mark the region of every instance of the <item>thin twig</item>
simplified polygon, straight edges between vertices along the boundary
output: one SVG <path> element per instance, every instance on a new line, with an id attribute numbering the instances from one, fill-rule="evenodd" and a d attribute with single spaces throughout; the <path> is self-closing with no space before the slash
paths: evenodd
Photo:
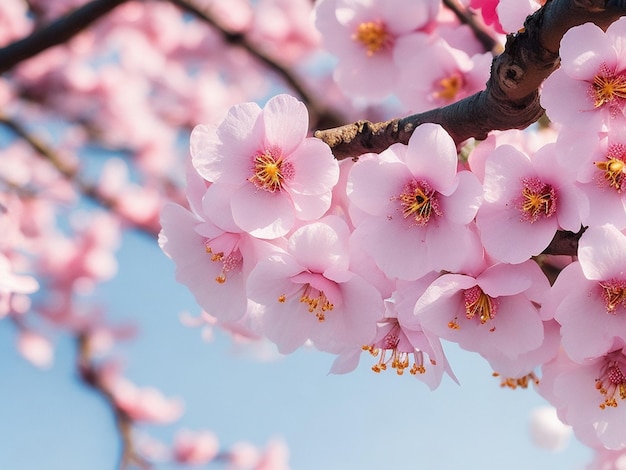
<path id="1" fill-rule="evenodd" d="M 270 70 L 277 74 L 302 100 L 307 107 L 311 117 L 310 123 L 313 128 L 331 126 L 335 126 L 342 122 L 342 117 L 335 111 L 329 109 L 321 104 L 294 73 L 277 59 L 269 56 L 248 39 L 246 34 L 230 31 L 225 27 L 212 15 L 189 0 L 168 0 L 173 4 L 195 16 L 209 25 L 221 34 L 224 41 L 228 44 L 238 46 L 244 49 L 253 57 Z"/>
<path id="2" fill-rule="evenodd" d="M 120 439 L 121 447 L 118 469 L 122 470 L 132 468 L 138 468 L 146 470 L 151 468 L 150 462 L 141 456 L 137 450 L 132 434 L 134 421 L 128 414 L 117 405 L 114 397 L 102 379 L 99 367 L 92 359 L 92 355 L 89 346 L 88 335 L 84 333 L 79 333 L 76 338 L 77 344 L 77 358 L 76 363 L 80 378 L 84 383 L 98 393 L 104 400 L 113 413 L 117 430 Z"/>
<path id="3" fill-rule="evenodd" d="M 104 195 L 97 186 L 88 183 L 82 180 L 80 176 L 77 168 L 68 166 L 56 151 L 35 136 L 19 123 L 10 117 L 0 114 L 0 124 L 6 127 L 30 146 L 38 156 L 50 163 L 59 173 L 62 176 L 73 184 L 81 194 L 106 209 L 114 213 L 131 227 L 153 238 L 157 237 L 157 231 L 149 225 L 139 224 L 136 221 L 130 220 L 115 210 L 119 202 L 115 199 Z"/>
<path id="4" fill-rule="evenodd" d="M 21 62 L 34 56 L 47 49 L 64 43 L 85 29 L 97 20 L 128 0 L 95 0 L 73 11 L 40 29 L 36 30 L 26 37 L 0 49 L 0 74 L 5 73 Z"/>

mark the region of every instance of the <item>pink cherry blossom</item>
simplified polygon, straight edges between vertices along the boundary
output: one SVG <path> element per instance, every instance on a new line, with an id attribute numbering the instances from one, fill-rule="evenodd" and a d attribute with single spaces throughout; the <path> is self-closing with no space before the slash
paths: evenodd
<path id="1" fill-rule="evenodd" d="M 626 33 L 626 19 L 622 18 L 610 25 L 605 32 L 590 22 L 573 28 L 566 32 L 562 40 L 560 49 L 561 67 L 544 81 L 541 97 L 541 102 L 551 120 L 577 129 L 593 129 L 599 131 L 608 125 L 623 126 L 626 94 L 626 59 L 623 38 Z"/>
<path id="2" fill-rule="evenodd" d="M 502 29 L 508 33 L 513 33 L 523 29 L 526 17 L 530 15 L 540 8 L 545 2 L 545 0 L 499 0 L 499 3 L 496 8 L 498 19 L 502 27 Z"/>
<path id="3" fill-rule="evenodd" d="M 549 284 L 536 262 L 530 260 L 518 265 L 498 264 L 491 266 L 475 277 L 461 274 L 445 274 L 433 281 L 416 303 L 414 313 L 425 331 L 447 340 L 456 342 L 464 349 L 477 352 L 488 359 L 502 355 L 513 361 L 523 354 L 538 349 L 544 340 L 544 326 L 537 307 L 548 292 Z"/>
<path id="4" fill-rule="evenodd" d="M 563 355 L 543 368 L 543 378 L 540 389 L 557 409 L 560 419 L 566 424 L 570 425 L 578 438 L 584 442 L 593 445 L 600 443 L 607 448 L 617 450 L 626 448 L 626 362 L 626 356 L 621 346 L 583 364 L 573 362 Z"/>
<path id="5" fill-rule="evenodd" d="M 578 261 L 567 266 L 559 275 L 552 289 L 551 295 L 552 299 L 546 308 L 553 310 L 554 317 L 561 325 L 562 344 L 565 351 L 572 360 L 580 363 L 602 356 L 613 347 L 615 340 L 626 342 L 626 275 L 623 270 L 626 263 L 626 236 L 609 224 L 599 227 L 589 227 L 579 241 Z"/>
<path id="6" fill-rule="evenodd" d="M 501 33 L 505 32 L 500 23 L 497 12 L 497 7 L 500 1 L 501 0 L 470 0 L 469 4 L 472 8 L 476 9 L 480 9 L 481 15 L 483 20 L 487 25 L 491 25 L 497 32 Z"/>
<path id="7" fill-rule="evenodd" d="M 264 306 L 264 310 L 259 319 L 261 331 L 276 344 L 281 353 L 292 352 L 310 338 L 318 349 L 336 353 L 372 342 L 375 334 L 377 321 L 383 316 L 383 305 L 381 296 L 377 289 L 349 270 L 348 247 L 348 226 L 337 216 L 329 216 L 301 227 L 289 237 L 287 250 L 260 261 L 248 276 L 247 289 L 250 299 Z"/>
<path id="8" fill-rule="evenodd" d="M 19 333 L 17 345 L 17 349 L 22 356 L 37 367 L 46 369 L 52 366 L 54 358 L 54 349 L 49 339 L 36 332 L 28 330 L 24 330 Z"/>
<path id="9" fill-rule="evenodd" d="M 438 0 L 424 0 L 417 2 L 409 0 L 323 0 L 316 3 L 316 27 L 321 33 L 324 47 L 339 58 L 333 77 L 343 92 L 350 96 L 363 98 L 374 101 L 381 101 L 393 91 L 401 67 L 394 63 L 393 54 L 396 42 L 402 36 L 425 28 L 435 18 L 440 5 Z"/>
<path id="10" fill-rule="evenodd" d="M 204 465 L 211 461 L 218 455 L 219 449 L 218 440 L 214 433 L 207 431 L 199 431 L 195 432 L 186 429 L 182 429 L 176 434 L 173 449 L 173 456 L 175 461 L 181 463 L 191 465 Z"/>
<path id="11" fill-rule="evenodd" d="M 485 163 L 484 190 L 484 202 L 477 214 L 476 220 L 482 242 L 488 254 L 499 261 L 509 263 L 520 263 L 532 256 L 541 253 L 548 245 L 558 229 L 562 229 L 577 232 L 581 226 L 578 204 L 578 194 L 574 188 L 574 176 L 570 168 L 558 166 L 554 146 L 549 144 L 541 148 L 532 158 L 510 145 L 503 145 L 495 149 L 487 158 Z"/>
<path id="12" fill-rule="evenodd" d="M 171 399 L 167 398 L 157 389 L 150 387 L 140 388 L 130 381 L 120 376 L 107 379 L 106 386 L 117 406 L 131 417 L 133 420 L 161 424 L 170 423 L 177 420 L 182 414 L 184 407 L 182 401 L 176 398 Z"/>
<path id="13" fill-rule="evenodd" d="M 623 169 L 626 164 L 626 132 L 621 128 L 612 127 L 608 132 L 599 135 L 594 132 L 590 133 L 565 129 L 560 134 L 557 144 L 559 159 L 562 163 L 569 165 L 577 169 L 576 180 L 576 187 L 580 189 L 582 198 L 579 203 L 579 209 L 583 226 L 597 226 L 610 223 L 620 229 L 626 228 L 626 182 Z"/>
<path id="14" fill-rule="evenodd" d="M 464 254 L 451 250 L 450 246 L 466 246 L 468 255 L 478 250 L 482 251 L 474 233 L 467 226 L 471 223 L 482 200 L 482 188 L 477 178 L 468 171 L 457 172 L 457 154 L 454 142 L 441 126 L 433 124 L 423 124 L 415 130 L 407 145 L 395 144 L 379 155 L 371 154 L 361 157 L 350 172 L 348 184 L 348 195 L 352 203 L 368 215 L 357 226 L 353 238 L 388 276 L 408 280 L 415 280 L 432 270 L 458 270 L 464 264 Z"/>
<path id="15" fill-rule="evenodd" d="M 401 67 L 401 71 L 396 93 L 406 107 L 413 112 L 419 112 L 447 105 L 462 99 L 483 89 L 489 76 L 491 62 L 493 57 L 490 53 L 478 54 L 471 57 L 463 51 L 452 47 L 443 39 L 439 37 L 434 38 L 424 33 L 415 33 L 398 39 L 394 54 L 394 58 Z M 429 67 L 423 67 L 426 62 Z"/>
<path id="16" fill-rule="evenodd" d="M 11 306 L 11 298 L 13 294 L 29 294 L 33 293 L 39 289 L 39 284 L 36 279 L 28 275 L 21 275 L 13 272 L 13 267 L 9 259 L 0 252 L 0 318 L 7 314 L 10 310 Z"/>
<path id="17" fill-rule="evenodd" d="M 339 173 L 338 166 L 328 146 L 320 140 L 306 137 L 308 129 L 308 114 L 304 105 L 289 95 L 279 95 L 270 99 L 262 110 L 256 103 L 246 103 L 232 107 L 225 119 L 217 127 L 197 126 L 191 134 L 191 150 L 193 163 L 200 175 L 213 184 L 211 189 L 219 199 L 229 201 L 233 219 L 239 228 L 257 237 L 272 239 L 282 236 L 294 227 L 296 220 L 311 220 L 321 217 L 330 207 L 332 187 L 337 183 Z"/>
<path id="18" fill-rule="evenodd" d="M 539 447 L 555 452 L 563 450 L 567 445 L 572 434 L 571 427 L 564 424 L 560 421 L 554 408 L 549 406 L 541 406 L 532 411 L 530 421 L 530 431 L 533 442 Z"/>

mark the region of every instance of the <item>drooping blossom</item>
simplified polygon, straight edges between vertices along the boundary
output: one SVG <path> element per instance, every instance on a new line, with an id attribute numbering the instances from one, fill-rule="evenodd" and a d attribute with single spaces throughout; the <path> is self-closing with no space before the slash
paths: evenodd
<path id="1" fill-rule="evenodd" d="M 215 197 L 228 203 L 235 224 L 242 230 L 256 237 L 271 239 L 283 236 L 293 228 L 296 220 L 306 221 L 321 217 L 330 207 L 332 187 L 337 183 L 339 172 L 337 163 L 327 145 L 320 140 L 306 137 L 308 129 L 308 115 L 305 105 L 289 95 L 279 95 L 270 99 L 262 109 L 255 103 L 246 103 L 233 106 L 223 121 L 216 127 L 199 125 L 191 133 L 191 150 L 193 163 L 199 174 L 212 184 L 211 190 Z"/>
<path id="2" fill-rule="evenodd" d="M 477 178 L 469 171 L 457 171 L 457 154 L 454 142 L 441 126 L 434 124 L 423 124 L 414 131 L 407 145 L 395 144 L 380 154 L 363 155 L 350 171 L 347 191 L 351 202 L 367 215 L 361 220 L 354 233 L 354 239 L 388 276 L 406 280 L 415 280 L 432 270 L 456 270 L 463 264 L 465 256 L 481 250 L 475 234 L 468 228 L 482 201 L 482 188 Z M 449 249 L 455 246 L 468 247 L 464 253 Z"/>
<path id="3" fill-rule="evenodd" d="M 576 129 L 587 129 L 601 131 L 607 126 L 623 126 L 626 101 L 626 50 L 622 40 L 626 32 L 626 18 L 621 18 L 610 25 L 605 31 L 591 22 L 569 29 L 562 38 L 559 52 L 561 60 L 560 68 L 550 75 L 544 82 L 541 95 L 541 103 L 551 120 Z"/>
<path id="4" fill-rule="evenodd" d="M 349 269 L 348 244 L 349 231 L 344 221 L 335 216 L 327 216 L 319 221 L 302 226 L 289 237 L 286 251 L 277 253 L 259 262 L 249 275 L 247 283 L 248 296 L 253 301 L 263 305 L 264 309 L 258 320 L 262 332 L 277 345 L 281 353 L 293 352 L 309 338 L 319 350 L 337 353 L 371 342 L 375 334 L 377 321 L 382 317 L 383 305 L 381 296 L 377 289 Z"/>
<path id="5" fill-rule="evenodd" d="M 544 339 L 544 326 L 537 307 L 549 291 L 549 283 L 534 260 L 529 260 L 519 265 L 498 264 L 487 267 L 483 272 L 475 276 L 460 274 L 444 274 L 431 283 L 415 305 L 414 314 L 419 320 L 424 330 L 441 338 L 458 343 L 464 349 L 477 352 L 488 359 L 493 356 L 503 355 L 512 360 L 540 347 Z"/>

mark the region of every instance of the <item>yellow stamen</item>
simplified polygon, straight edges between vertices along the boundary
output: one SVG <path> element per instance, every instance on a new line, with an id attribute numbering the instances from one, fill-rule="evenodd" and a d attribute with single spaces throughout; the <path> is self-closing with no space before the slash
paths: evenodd
<path id="1" fill-rule="evenodd" d="M 463 83 L 461 75 L 455 73 L 448 77 L 442 79 L 439 83 L 441 87 L 441 90 L 435 93 L 435 97 L 448 101 L 453 101 L 462 87 Z"/>
<path id="2" fill-rule="evenodd" d="M 626 166 L 623 160 L 612 157 L 610 157 L 607 161 L 595 162 L 597 168 L 604 172 L 604 180 L 608 182 L 610 187 L 614 188 L 619 192 L 621 192 L 623 179 L 626 172 Z"/>
<path id="3" fill-rule="evenodd" d="M 618 98 L 626 98 L 626 77 L 622 75 L 606 74 L 599 75 L 594 76 L 594 78 L 592 86 L 594 98 L 594 106 L 597 108 Z"/>
<path id="4" fill-rule="evenodd" d="M 356 31 L 351 38 L 362 43 L 365 47 L 367 56 L 371 57 L 382 49 L 390 47 L 393 41 L 392 38 L 387 31 L 384 23 L 377 21 L 372 21 L 359 24 Z"/>

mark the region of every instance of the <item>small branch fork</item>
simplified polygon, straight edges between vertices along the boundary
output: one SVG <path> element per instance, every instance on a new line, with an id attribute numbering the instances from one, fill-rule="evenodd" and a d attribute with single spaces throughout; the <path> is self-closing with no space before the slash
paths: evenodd
<path id="1" fill-rule="evenodd" d="M 492 130 L 524 129 L 541 117 L 544 111 L 539 102 L 539 86 L 559 65 L 558 49 L 563 35 L 571 28 L 590 21 L 604 29 L 626 13 L 626 0 L 549 0 L 542 8 L 527 18 L 523 31 L 508 36 L 504 51 L 492 63 L 491 74 L 484 90 L 450 105 L 410 116 L 377 123 L 361 121 L 335 128 L 315 131 L 315 136 L 328 144 L 337 159 L 355 158 L 364 153 L 372 152 L 379 153 L 395 142 L 407 143 L 415 128 L 424 123 L 436 123 L 445 128 L 457 144 L 473 137 L 482 141 Z"/>

